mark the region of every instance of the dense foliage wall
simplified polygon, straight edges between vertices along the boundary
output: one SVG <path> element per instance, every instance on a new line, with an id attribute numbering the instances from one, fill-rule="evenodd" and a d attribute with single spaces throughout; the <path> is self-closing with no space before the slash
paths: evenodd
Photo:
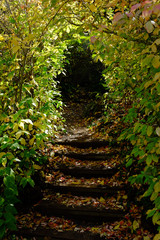
<path id="1" fill-rule="evenodd" d="M 45 142 L 50 137 L 54 135 L 60 125 L 60 109 L 62 105 L 60 94 L 56 86 L 55 77 L 63 70 L 63 61 L 64 57 L 63 53 L 66 48 L 66 44 L 60 40 L 58 27 L 47 28 L 49 24 L 48 19 L 43 19 L 44 16 L 49 16 L 49 21 L 53 20 L 60 7 L 53 12 L 46 4 L 39 4 L 39 1 L 2 1 L 0 12 L 0 53 L 1 57 L 0 62 L 0 182 L 1 186 L 0 207 L 0 239 L 6 234 L 8 230 L 15 230 L 16 228 L 14 215 L 16 214 L 15 204 L 18 202 L 18 191 L 20 187 L 24 187 L 28 184 L 35 186 L 32 177 L 37 169 L 39 169 L 41 164 L 45 163 L 46 159 L 41 155 L 39 150 L 44 148 Z"/>
<path id="2" fill-rule="evenodd" d="M 116 12 L 115 11 L 115 1 L 108 4 L 112 11 L 112 25 L 103 24 L 97 35 L 97 30 L 92 32 L 91 43 L 95 53 L 95 56 L 102 60 L 106 65 L 105 75 L 107 84 L 111 87 L 111 92 L 112 96 L 117 96 L 133 102 L 132 107 L 129 111 L 124 120 L 129 126 L 121 135 L 119 140 L 125 139 L 130 141 L 133 147 L 130 153 L 126 156 L 127 162 L 126 167 L 132 166 L 139 170 L 129 179 L 132 185 L 136 183 L 145 190 L 140 198 L 152 202 L 152 208 L 147 211 L 147 216 L 152 218 L 153 224 L 157 225 L 159 232 L 160 216 L 160 200 L 159 196 L 160 188 L 159 164 L 160 154 L 160 105 L 160 86 L 159 73 L 160 69 L 159 42 L 159 26 L 160 6 L 159 1 L 132 1 L 128 3 L 125 1 L 117 1 Z M 160 234 L 157 234 L 154 239 L 159 239 Z"/>

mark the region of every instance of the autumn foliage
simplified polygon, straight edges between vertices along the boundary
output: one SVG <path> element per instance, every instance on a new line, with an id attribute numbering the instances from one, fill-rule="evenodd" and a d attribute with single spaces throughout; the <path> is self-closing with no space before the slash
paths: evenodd
<path id="1" fill-rule="evenodd" d="M 34 185 L 32 178 L 34 173 L 46 160 L 38 153 L 50 136 L 53 136 L 60 126 L 60 109 L 62 105 L 57 87 L 56 76 L 64 70 L 65 52 L 68 44 L 75 40 L 80 42 L 85 38 L 92 52 L 92 56 L 95 61 L 100 61 L 106 66 L 103 75 L 107 89 L 110 89 L 109 94 L 110 98 L 126 100 L 124 101 L 132 106 L 123 120 L 127 127 L 118 140 L 129 141 L 132 145 L 130 153 L 126 157 L 127 167 L 138 166 L 140 170 L 129 178 L 131 184 L 139 184 L 146 189 L 141 197 L 153 202 L 153 208 L 147 210 L 147 217 L 152 217 L 152 221 L 157 227 L 158 232 L 154 240 L 160 239 L 160 180 L 159 169 L 160 147 L 160 59 L 159 51 L 160 45 L 159 31 L 160 21 L 160 0 L 135 1 L 119 0 L 105 1 L 101 0 L 89 1 L 79 0 L 75 1 L 39 0 L 14 1 L 10 0 L 2 0 L 0 12 L 0 53 L 1 57 L 0 64 L 0 141 L 0 172 L 2 189 L 0 199 L 0 239 L 9 231 L 16 229 L 14 216 L 16 213 L 15 204 L 18 200 L 18 186 L 24 186 L 28 183 Z M 106 106 L 108 95 L 106 94 Z"/>

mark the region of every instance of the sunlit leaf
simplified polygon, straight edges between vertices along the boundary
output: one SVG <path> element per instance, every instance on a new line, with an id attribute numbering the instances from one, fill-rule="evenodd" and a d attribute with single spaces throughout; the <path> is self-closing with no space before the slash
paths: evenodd
<path id="1" fill-rule="evenodd" d="M 0 158 L 2 158 L 5 154 L 6 156 L 6 152 L 0 152 Z"/>
<path id="2" fill-rule="evenodd" d="M 157 127 L 156 129 L 156 133 L 159 137 L 160 135 L 160 127 Z"/>
<path id="3" fill-rule="evenodd" d="M 93 12 L 97 12 L 97 9 L 94 4 L 90 4 L 92 5 L 89 5 L 90 10 Z"/>
<path id="4" fill-rule="evenodd" d="M 0 36 L 0 41 L 3 41 L 4 39 L 4 38 L 1 34 Z"/>
<path id="5" fill-rule="evenodd" d="M 24 122 L 21 121 L 19 124 L 19 126 L 23 131 L 24 129 Z"/>
<path id="6" fill-rule="evenodd" d="M 160 238 L 160 233 L 158 234 L 156 234 L 153 239 L 154 240 L 159 240 Z"/>
<path id="7" fill-rule="evenodd" d="M 135 231 L 138 227 L 139 229 L 139 222 L 135 220 L 133 222 L 133 228 Z"/>

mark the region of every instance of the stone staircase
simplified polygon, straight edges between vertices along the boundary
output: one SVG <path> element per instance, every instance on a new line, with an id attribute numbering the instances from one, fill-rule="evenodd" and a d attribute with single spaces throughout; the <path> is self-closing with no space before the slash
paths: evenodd
<path id="1" fill-rule="evenodd" d="M 107 225 L 116 221 L 123 220 L 127 210 L 127 204 L 126 195 L 127 185 L 122 180 L 118 180 L 120 164 L 122 160 L 123 155 L 121 146 L 115 142 L 113 144 L 103 140 L 104 141 L 84 138 L 86 139 L 58 141 L 56 144 L 49 144 L 50 152 L 48 170 L 45 183 L 41 187 L 43 190 L 43 199 L 36 204 L 32 208 L 33 213 L 39 214 L 42 218 L 47 215 L 48 219 L 55 217 L 68 219 L 76 224 L 76 227 L 69 230 L 57 230 L 53 226 L 49 228 L 45 226 L 41 226 L 28 228 L 19 228 L 18 235 L 26 237 L 29 239 L 51 239 L 56 240 L 60 239 L 67 240 L 112 240 L 121 239 L 114 236 L 102 236 L 98 233 L 80 230 L 88 227 L 97 228 L 99 224 L 107 223 Z M 117 160 L 114 162 L 114 158 Z"/>

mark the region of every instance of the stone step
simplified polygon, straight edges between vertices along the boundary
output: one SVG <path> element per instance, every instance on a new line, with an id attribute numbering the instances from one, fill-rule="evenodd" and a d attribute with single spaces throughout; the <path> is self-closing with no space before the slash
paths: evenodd
<path id="1" fill-rule="evenodd" d="M 103 153 L 99 153 L 101 152 L 95 153 L 85 153 L 69 152 L 65 152 L 61 151 L 55 152 L 55 156 L 65 156 L 69 158 L 72 158 L 81 160 L 85 161 L 89 160 L 94 161 L 109 160 L 110 157 L 118 154 L 120 152 L 117 150 L 113 151 L 115 152 Z"/>
<path id="2" fill-rule="evenodd" d="M 110 146 L 115 147 L 119 145 L 120 144 L 116 142 L 118 141 L 112 141 L 112 142 L 107 140 L 93 139 L 79 140 L 75 139 L 71 139 L 65 138 L 67 139 L 60 139 L 55 141 L 54 144 L 64 145 L 68 145 L 73 147 L 82 148 L 88 148 L 92 147 L 93 149 L 101 147 Z"/>
<path id="3" fill-rule="evenodd" d="M 51 240 L 106 240 L 106 238 L 102 237 L 101 238 L 99 234 L 94 234 L 86 232 L 82 232 L 68 231 L 60 232 L 56 231 L 53 229 L 47 229 L 40 227 L 35 230 L 27 229 L 20 229 L 16 232 L 14 233 L 18 236 L 26 237 L 35 237 L 35 239 L 46 239 L 46 238 Z M 111 237 L 113 238 L 107 238 L 107 240 L 117 240 L 119 239 L 115 238 Z"/>
<path id="4" fill-rule="evenodd" d="M 121 219 L 124 217 L 125 212 L 124 210 L 108 209 L 99 209 L 92 207 L 88 206 L 84 206 L 78 207 L 80 206 L 74 207 L 72 207 L 59 204 L 56 202 L 48 200 L 41 200 L 35 207 L 34 205 L 34 209 L 42 214 L 44 214 L 48 216 L 58 216 L 63 217 L 63 216 L 68 218 L 81 220 L 93 223 L 98 223 L 109 222 Z"/>
<path id="5" fill-rule="evenodd" d="M 118 194 L 117 193 L 118 191 L 127 190 L 127 186 L 126 185 L 116 186 L 109 186 L 95 185 L 87 186 L 89 185 L 84 185 L 72 184 L 68 185 L 64 184 L 54 184 L 46 183 L 46 185 L 45 189 L 48 189 L 54 191 L 52 192 L 66 193 L 70 193 L 74 195 L 83 196 L 96 196 L 94 197 L 104 196 L 105 194 L 110 195 Z"/>
<path id="6" fill-rule="evenodd" d="M 87 168 L 73 167 L 68 167 L 64 165 L 60 165 L 58 169 L 54 169 L 54 171 L 60 171 L 64 173 L 65 175 L 69 175 L 77 177 L 83 177 L 87 178 L 96 177 L 110 177 L 114 175 L 118 170 L 118 169 L 114 167 L 115 168 L 99 169 L 91 169 Z"/>

